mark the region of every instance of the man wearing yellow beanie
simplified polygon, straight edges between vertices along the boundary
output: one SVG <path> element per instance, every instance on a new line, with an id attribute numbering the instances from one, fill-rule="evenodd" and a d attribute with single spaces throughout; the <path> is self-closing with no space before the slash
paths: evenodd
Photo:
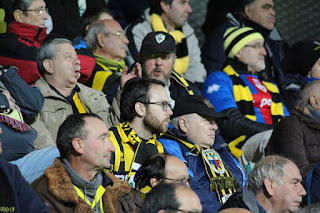
<path id="1" fill-rule="evenodd" d="M 276 83 L 263 81 L 258 77 L 260 71 L 265 70 L 265 61 L 264 59 L 267 54 L 264 45 L 264 39 L 262 35 L 251 28 L 247 27 L 240 28 L 232 27 L 224 33 L 224 50 L 227 57 L 227 62 L 225 68 L 221 71 L 214 72 L 210 74 L 204 84 L 202 91 L 203 96 L 210 100 L 217 112 L 224 112 L 230 119 L 218 121 L 221 130 L 221 134 L 228 143 L 232 153 L 238 158 L 242 155 L 242 151 L 246 152 L 244 149 L 240 150 L 245 141 L 250 137 L 260 132 L 259 138 L 260 142 L 256 142 L 255 146 L 250 146 L 250 153 L 253 154 L 258 150 L 264 153 L 264 148 L 271 134 L 271 130 L 276 123 L 278 123 L 280 119 L 289 114 L 282 102 L 278 87 Z M 248 161 L 244 159 L 243 166 L 245 167 Z M 247 157 L 251 160 L 251 157 Z"/>

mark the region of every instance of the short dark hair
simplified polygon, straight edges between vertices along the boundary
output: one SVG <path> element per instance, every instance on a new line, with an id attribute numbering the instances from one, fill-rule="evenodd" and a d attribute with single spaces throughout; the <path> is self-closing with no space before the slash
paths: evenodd
<path id="1" fill-rule="evenodd" d="M 82 32 L 82 37 L 85 37 L 87 32 L 86 29 L 86 27 L 95 21 L 98 20 L 101 15 L 101 14 L 106 13 L 112 17 L 113 17 L 112 14 L 108 8 L 88 8 L 82 15 L 80 21 L 81 28 Z"/>
<path id="2" fill-rule="evenodd" d="M 57 45 L 60 44 L 67 43 L 71 45 L 72 45 L 72 42 L 69 40 L 65 38 L 56 38 L 54 39 L 45 41 L 40 47 L 40 48 L 37 55 L 37 65 L 39 73 L 43 76 L 46 72 L 46 70 L 43 65 L 43 61 L 46 59 L 50 59 L 51 60 L 55 59 L 56 56 L 58 52 Z"/>
<path id="3" fill-rule="evenodd" d="M 28 10 L 33 2 L 35 0 L 1 0 L 4 1 L 5 17 L 5 22 L 7 22 L 7 24 L 12 23 L 10 22 L 16 21 L 13 15 L 15 10 L 18 10 L 16 9 L 23 11 L 24 14 L 28 13 L 27 12 L 23 10 Z"/>
<path id="4" fill-rule="evenodd" d="M 174 0 L 151 0 L 150 3 L 150 14 L 155 13 L 159 15 L 160 15 L 164 12 L 161 7 L 160 2 L 162 1 L 167 4 L 171 5 Z"/>
<path id="5" fill-rule="evenodd" d="M 245 8 L 246 6 L 251 4 L 255 2 L 256 1 L 258 0 L 240 0 L 240 4 L 238 4 L 238 7 L 234 8 L 234 12 L 236 15 L 240 15 L 245 16 Z"/>
<path id="6" fill-rule="evenodd" d="M 158 80 L 147 78 L 133 78 L 126 82 L 121 95 L 120 104 L 121 122 L 128 121 L 132 121 L 137 114 L 135 108 L 136 101 L 137 102 L 148 102 L 149 100 L 149 93 L 148 93 L 152 85 L 160 85 L 164 87 L 164 83 Z"/>
<path id="7" fill-rule="evenodd" d="M 98 115 L 91 113 L 87 113 L 81 114 L 75 113 L 77 114 L 72 114 L 67 117 L 65 121 L 61 124 L 58 131 L 56 143 L 57 143 L 57 147 L 60 152 L 61 159 L 62 158 L 69 159 L 71 153 L 73 149 L 72 142 L 74 138 L 79 138 L 83 140 L 86 139 L 87 131 L 86 133 L 85 124 L 85 118 L 91 117 L 100 119 L 102 122 L 102 120 Z"/>
<path id="8" fill-rule="evenodd" d="M 176 197 L 176 189 L 179 187 L 186 187 L 188 186 L 182 184 L 176 183 L 168 183 L 162 182 L 157 185 L 147 194 L 141 210 L 141 213 L 156 213 L 160 210 L 166 210 L 168 213 L 173 212 L 177 212 L 175 211 L 169 211 L 179 209 L 180 205 Z"/>
<path id="9" fill-rule="evenodd" d="M 150 179 L 152 178 L 156 178 L 157 180 L 161 180 L 165 178 L 166 176 L 165 169 L 165 165 L 167 160 L 168 154 L 162 153 L 158 153 L 160 154 L 155 154 L 150 157 L 147 161 L 145 161 L 136 173 L 135 178 L 134 176 L 134 181 L 136 185 L 136 188 L 140 190 L 141 189 L 147 186 L 150 186 Z"/>

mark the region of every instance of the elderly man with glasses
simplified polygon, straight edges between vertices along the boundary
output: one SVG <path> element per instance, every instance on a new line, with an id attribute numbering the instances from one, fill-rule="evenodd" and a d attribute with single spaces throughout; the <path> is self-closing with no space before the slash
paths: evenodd
<path id="1" fill-rule="evenodd" d="M 29 84 L 34 84 L 40 77 L 37 67 L 36 58 L 38 50 L 41 44 L 47 36 L 45 25 L 45 22 L 48 18 L 48 11 L 44 0 L 13 0 L 11 1 L 5 1 L 5 20 L 8 24 L 6 33 L 0 35 L 0 65 L 4 66 L 9 65 L 16 66 L 19 70 L 18 74 Z"/>
<path id="2" fill-rule="evenodd" d="M 276 83 L 262 80 L 260 75 L 261 71 L 265 69 L 265 57 L 267 53 L 264 47 L 264 40 L 263 36 L 252 28 L 247 27 L 241 28 L 231 27 L 224 33 L 224 50 L 227 57 L 227 63 L 223 71 L 214 72 L 209 75 L 202 89 L 202 93 L 213 105 L 217 111 L 225 113 L 230 118 L 227 120 L 218 120 L 221 130 L 221 134 L 228 143 L 232 153 L 238 158 L 241 156 L 241 163 L 245 168 L 250 160 L 256 162 L 264 155 L 264 149 L 270 137 L 272 131 L 266 131 L 271 129 L 285 116 L 289 115 L 280 95 L 279 89 Z M 261 133 L 254 139 L 246 140 L 257 133 Z"/>

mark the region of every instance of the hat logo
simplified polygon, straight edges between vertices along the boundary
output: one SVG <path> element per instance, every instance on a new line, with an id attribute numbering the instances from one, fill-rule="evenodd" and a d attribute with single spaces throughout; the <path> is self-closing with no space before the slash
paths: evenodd
<path id="1" fill-rule="evenodd" d="M 155 36 L 157 43 L 161 44 L 159 43 L 162 43 L 165 39 L 165 35 L 161 34 L 158 34 Z"/>
<path id="2" fill-rule="evenodd" d="M 214 108 L 212 104 L 211 104 L 209 100 L 205 99 L 203 99 L 203 101 L 207 106 L 209 108 Z"/>

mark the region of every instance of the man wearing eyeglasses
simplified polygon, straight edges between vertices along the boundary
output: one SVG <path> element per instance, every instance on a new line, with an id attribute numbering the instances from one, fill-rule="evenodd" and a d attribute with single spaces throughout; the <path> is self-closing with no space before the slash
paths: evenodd
<path id="1" fill-rule="evenodd" d="M 145 161 L 152 155 L 158 153 L 164 153 L 164 148 L 158 141 L 159 134 L 167 131 L 172 112 L 168 96 L 164 88 L 164 84 L 158 80 L 143 78 L 135 78 L 128 81 L 123 88 L 120 101 L 120 107 L 121 121 L 120 125 L 110 128 L 111 134 L 110 139 L 115 147 L 115 152 L 111 160 L 112 165 L 110 171 L 120 178 L 129 182 L 133 188 L 134 186 L 134 177 L 136 172 Z"/>
<path id="2" fill-rule="evenodd" d="M 142 165 L 137 172 L 134 179 L 135 184 L 135 188 L 143 201 L 145 197 L 157 184 L 164 182 L 171 182 L 184 184 L 189 186 L 191 179 L 189 178 L 188 169 L 186 165 L 183 161 L 176 157 L 165 153 L 160 153 L 162 154 L 157 154 L 153 155 L 146 161 Z"/>
<path id="3" fill-rule="evenodd" d="M 217 113 L 209 101 L 202 96 L 185 96 L 177 99 L 176 104 L 173 110 L 172 120 L 166 133 L 162 135 L 159 141 L 168 153 L 182 159 L 187 165 L 192 177 L 190 186 L 198 195 L 201 201 L 203 208 L 203 212 L 212 213 L 217 212 L 220 206 L 234 193 L 241 190 L 245 182 L 245 174 L 239 165 L 226 148 L 227 144 L 216 139 L 216 131 L 218 128 L 215 122 L 216 118 L 225 118 L 225 114 Z"/>
<path id="4" fill-rule="evenodd" d="M 118 22 L 114 20 L 98 20 L 91 24 L 88 30 L 84 39 L 89 49 L 93 52 L 95 59 L 96 63 L 90 78 L 86 84 L 88 86 L 93 88 L 104 92 L 107 96 L 109 103 L 112 103 L 112 96 L 109 95 L 112 93 L 116 93 L 117 85 L 113 82 L 120 82 L 120 76 L 123 69 L 127 69 L 124 59 L 126 58 L 126 47 L 129 42 L 124 33 L 123 30 Z"/>
<path id="5" fill-rule="evenodd" d="M 40 77 L 37 67 L 36 60 L 37 51 L 41 44 L 47 36 L 45 25 L 45 22 L 48 18 L 48 13 L 45 2 L 42 0 L 16 0 L 14 1 L 6 1 L 5 10 L 5 20 L 8 24 L 6 33 L 0 35 L 0 65 L 4 66 L 9 65 L 16 66 L 19 70 L 18 74 L 29 84 L 34 84 Z"/>
<path id="6" fill-rule="evenodd" d="M 264 47 L 264 39 L 261 34 L 249 27 L 240 28 L 230 27 L 224 35 L 224 48 L 227 59 L 227 64 L 223 71 L 214 72 L 208 76 L 202 89 L 202 93 L 213 105 L 217 112 L 223 112 L 230 118 L 227 120 L 217 120 L 221 130 L 221 134 L 228 143 L 232 153 L 237 159 L 241 156 L 243 152 L 250 150 L 251 161 L 256 150 L 259 151 L 256 161 L 263 155 L 265 146 L 271 135 L 271 131 L 265 131 L 269 130 L 285 116 L 289 115 L 280 95 L 279 89 L 276 83 L 261 80 L 258 75 L 265 67 L 265 61 L 266 51 Z M 247 139 L 258 133 L 262 134 L 259 137 L 260 143 L 256 140 L 248 147 L 240 149 Z M 245 168 L 248 162 L 243 162 Z M 246 154 L 241 157 L 248 157 Z"/>

